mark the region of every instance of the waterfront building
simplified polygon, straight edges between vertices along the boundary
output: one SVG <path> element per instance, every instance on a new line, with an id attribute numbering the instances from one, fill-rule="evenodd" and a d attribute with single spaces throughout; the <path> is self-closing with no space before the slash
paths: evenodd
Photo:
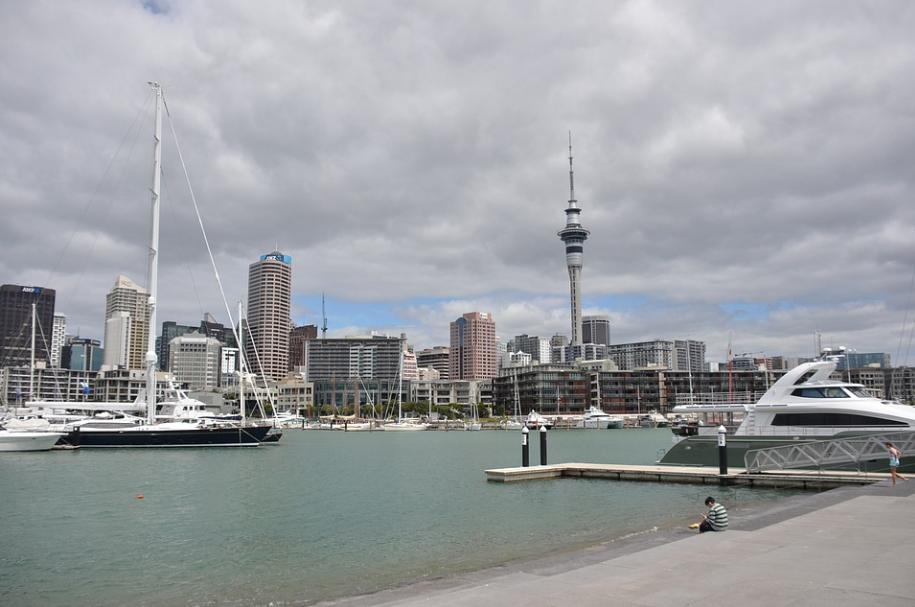
<path id="1" fill-rule="evenodd" d="M 36 331 L 34 359 L 43 366 L 52 366 L 49 345 L 46 339 L 42 339 L 41 335 L 48 335 L 53 326 L 56 294 L 55 290 L 42 287 L 5 284 L 0 287 L 0 367 L 30 366 L 32 358 L 32 312 L 34 303 Z"/>
<path id="2" fill-rule="evenodd" d="M 307 417 L 314 414 L 314 383 L 304 381 L 302 374 L 292 373 L 276 384 L 276 411 L 288 412 L 298 417 Z"/>
<path id="3" fill-rule="evenodd" d="M 571 345 L 582 345 L 581 290 L 581 277 L 583 258 L 583 245 L 590 233 L 580 224 L 580 213 L 574 193 L 574 185 L 572 164 L 571 139 L 571 134 L 569 140 L 569 165 L 570 197 L 566 211 L 566 227 L 557 233 L 565 246 L 567 264 L 570 283 L 571 305 Z"/>
<path id="4" fill-rule="evenodd" d="M 53 324 L 51 344 L 50 361 L 52 367 L 58 368 L 62 368 L 61 359 L 61 355 L 62 349 L 67 342 L 66 327 L 66 314 L 55 312 L 53 316 Z"/>
<path id="5" fill-rule="evenodd" d="M 169 345 L 169 357 L 168 366 L 169 372 L 174 380 L 184 385 L 190 390 L 212 391 L 220 387 L 220 355 L 222 346 L 217 339 L 195 331 L 190 333 L 173 338 Z"/>
<path id="6" fill-rule="evenodd" d="M 427 403 L 433 406 L 453 406 L 460 409 L 463 415 L 469 415 L 473 404 L 488 406 L 492 404 L 492 396 L 493 382 L 489 380 L 420 380 L 410 380 L 406 397 L 410 402 Z"/>
<path id="7" fill-rule="evenodd" d="M 105 331 L 104 339 L 105 349 L 105 358 L 104 365 L 110 367 L 120 366 L 132 369 L 145 369 L 145 358 L 149 345 L 149 311 L 147 290 L 121 274 L 117 279 L 113 287 L 106 296 Z"/>
<path id="8" fill-rule="evenodd" d="M 693 340 L 670 341 L 666 340 L 653 340 L 651 341 L 622 344 L 614 344 L 607 346 L 606 357 L 614 360 L 621 369 L 631 370 L 643 368 L 655 368 L 671 370 L 691 370 L 696 373 L 705 370 L 705 343 Z M 750 364 L 738 368 L 755 369 L 756 365 L 752 363 L 752 359 L 747 359 Z"/>
<path id="9" fill-rule="evenodd" d="M 306 348 L 305 344 L 309 340 L 317 339 L 317 325 L 305 325 L 295 327 L 290 331 L 289 338 L 289 350 L 288 371 L 296 371 L 305 367 L 305 352 Z"/>
<path id="10" fill-rule="evenodd" d="M 423 369 L 427 369 L 431 368 L 439 374 L 438 378 L 445 380 L 449 379 L 450 346 L 434 346 L 436 347 L 423 349 L 416 354 L 418 368 Z"/>
<path id="11" fill-rule="evenodd" d="M 491 314 L 483 312 L 473 312 L 465 314 L 450 324 L 450 336 L 449 380 L 490 379 L 496 376 L 498 372 L 496 326 Z"/>
<path id="12" fill-rule="evenodd" d="M 247 332 L 243 338 L 246 366 L 253 374 L 275 380 L 283 379 L 289 368 L 289 336 L 292 323 L 290 318 L 292 271 L 292 258 L 274 250 L 249 266 L 247 309 Z"/>
<path id="13" fill-rule="evenodd" d="M 305 341 L 305 363 L 304 370 L 306 381 L 317 383 L 323 381 L 336 380 L 340 381 L 358 376 L 362 382 L 370 379 L 395 381 L 401 369 L 402 354 L 406 346 L 406 334 L 399 337 L 384 336 L 372 334 L 367 336 L 356 336 L 341 338 L 324 338 Z"/>
<path id="14" fill-rule="evenodd" d="M 582 317 L 582 338 L 584 343 L 602 344 L 608 346 L 611 344 L 610 337 L 610 321 L 609 316 L 603 315 L 590 315 Z"/>
<path id="15" fill-rule="evenodd" d="M 589 378 L 587 373 L 579 368 L 570 364 L 535 364 L 525 367 L 503 368 L 502 373 L 492 381 L 494 415 L 513 415 L 516 390 L 520 407 L 520 413 L 523 417 L 533 410 L 546 415 L 582 415 L 587 408 L 589 400 Z"/>

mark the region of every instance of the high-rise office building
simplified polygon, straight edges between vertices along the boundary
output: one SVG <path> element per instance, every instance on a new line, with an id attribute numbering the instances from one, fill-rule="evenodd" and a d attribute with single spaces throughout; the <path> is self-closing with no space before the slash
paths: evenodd
<path id="1" fill-rule="evenodd" d="M 192 390 L 210 391 L 219 387 L 220 383 L 221 343 L 216 339 L 195 331 L 173 338 L 170 343 L 168 367 L 171 374 L 179 382 L 184 383 Z"/>
<path id="2" fill-rule="evenodd" d="M 34 286 L 25 286 L 8 284 L 0 286 L 0 367 L 29 367 L 32 359 L 32 304 L 35 304 L 35 362 L 50 366 L 50 357 L 51 333 L 54 321 L 55 290 Z"/>
<path id="3" fill-rule="evenodd" d="M 67 369 L 81 371 L 99 371 L 102 365 L 104 352 L 99 341 L 92 339 L 77 338 L 68 338 L 62 349 L 61 358 L 61 367 Z"/>
<path id="4" fill-rule="evenodd" d="M 569 141 L 570 189 L 570 198 L 566 211 L 566 227 L 557 233 L 565 245 L 567 264 L 570 282 L 571 304 L 571 346 L 577 346 L 582 344 L 581 338 L 582 328 L 581 310 L 582 306 L 581 297 L 581 277 L 583 257 L 583 243 L 591 233 L 580 225 L 580 213 L 574 193 L 574 185 L 572 165 L 571 140 L 571 135 Z"/>
<path id="5" fill-rule="evenodd" d="M 475 380 L 490 379 L 498 375 L 496 332 L 495 323 L 490 313 L 474 312 L 465 314 L 450 324 L 449 380 Z"/>
<path id="6" fill-rule="evenodd" d="M 582 335 L 583 343 L 610 345 L 610 321 L 609 316 L 601 315 L 589 315 L 582 318 Z"/>
<path id="7" fill-rule="evenodd" d="M 66 314 L 54 312 L 53 323 L 50 358 L 52 368 L 62 368 L 61 361 L 61 352 L 63 347 L 66 343 Z"/>
<path id="8" fill-rule="evenodd" d="M 249 265 L 247 317 L 247 331 L 243 337 L 246 365 L 250 371 L 274 380 L 282 379 L 287 374 L 289 354 L 289 335 L 292 325 L 290 314 L 291 302 L 292 258 L 277 251 L 260 256 L 259 261 Z"/>
<path id="9" fill-rule="evenodd" d="M 145 357 L 149 344 L 149 312 L 147 291 L 122 274 L 106 297 L 105 334 L 104 341 L 106 366 L 123 366 L 129 369 L 145 369 Z"/>
<path id="10" fill-rule="evenodd" d="M 436 346 L 432 348 L 427 348 L 417 353 L 417 365 L 419 369 L 432 369 L 438 373 L 438 379 L 448 380 L 450 375 L 450 347 L 446 346 Z"/>
<path id="11" fill-rule="evenodd" d="M 306 341 L 317 339 L 317 325 L 305 325 L 295 327 L 290 331 L 289 342 L 289 351 L 288 370 L 294 372 L 305 366 Z"/>

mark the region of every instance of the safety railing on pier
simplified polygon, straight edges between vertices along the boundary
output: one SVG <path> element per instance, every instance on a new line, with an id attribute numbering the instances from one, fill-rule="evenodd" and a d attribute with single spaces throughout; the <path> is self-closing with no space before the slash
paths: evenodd
<path id="1" fill-rule="evenodd" d="M 889 457 L 885 444 L 890 441 L 905 454 L 915 451 L 915 432 L 897 432 L 808 442 L 748 451 L 744 458 L 746 470 L 751 473 L 756 472 L 801 468 L 816 468 L 821 469 L 843 464 L 860 464 L 861 462 Z"/>

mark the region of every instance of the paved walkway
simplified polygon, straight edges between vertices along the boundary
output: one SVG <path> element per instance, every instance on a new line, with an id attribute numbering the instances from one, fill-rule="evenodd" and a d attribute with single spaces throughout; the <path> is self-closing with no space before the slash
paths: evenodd
<path id="1" fill-rule="evenodd" d="M 346 607 L 393 606 L 479 607 L 515 605 L 526 607 L 568 606 L 579 607 L 676 607 L 692 605 L 704 607 L 780 607 L 784 606 L 835 607 L 912 607 L 915 603 L 915 479 L 892 488 L 888 480 L 868 487 L 852 487 L 790 498 L 756 511 L 732 512 L 729 532 L 698 534 L 685 529 L 649 534 L 584 550 L 448 578 L 325 603 Z"/>

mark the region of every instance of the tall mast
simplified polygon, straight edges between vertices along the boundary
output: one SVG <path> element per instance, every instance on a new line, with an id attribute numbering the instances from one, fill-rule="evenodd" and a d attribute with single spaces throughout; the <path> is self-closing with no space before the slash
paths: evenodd
<path id="1" fill-rule="evenodd" d="M 37 307 L 34 301 L 31 305 L 31 331 L 30 364 L 29 387 L 29 398 L 32 400 L 36 400 L 34 385 L 35 357 L 36 327 L 36 313 Z"/>
<path id="2" fill-rule="evenodd" d="M 158 276 L 159 216 L 159 199 L 161 172 L 162 91 L 161 86 L 155 82 L 150 82 L 156 96 L 155 107 L 154 158 L 153 176 L 151 192 L 151 227 L 149 247 L 148 272 L 148 292 L 149 328 L 148 347 L 145 358 L 146 365 L 147 419 L 149 424 L 155 424 L 157 355 L 155 351 L 156 333 L 156 317 Z"/>

